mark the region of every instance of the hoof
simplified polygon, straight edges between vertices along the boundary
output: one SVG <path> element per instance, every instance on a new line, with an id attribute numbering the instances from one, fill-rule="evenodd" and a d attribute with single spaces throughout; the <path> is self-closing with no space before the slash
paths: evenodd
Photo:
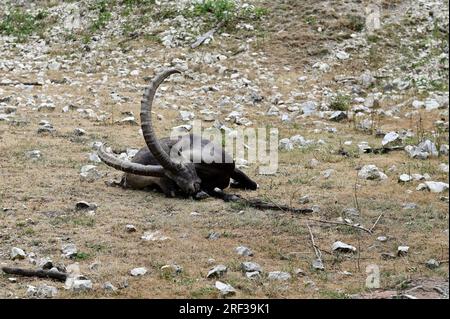
<path id="1" fill-rule="evenodd" d="M 206 192 L 202 191 L 197 192 L 194 196 L 194 199 L 199 200 L 205 199 L 209 197 L 209 196 Z"/>

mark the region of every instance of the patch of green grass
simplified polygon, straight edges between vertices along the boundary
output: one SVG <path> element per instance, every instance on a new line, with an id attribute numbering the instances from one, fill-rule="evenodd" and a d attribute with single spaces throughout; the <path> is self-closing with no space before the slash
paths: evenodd
<path id="1" fill-rule="evenodd" d="M 310 24 L 308 25 L 313 25 L 313 26 L 317 24 L 318 20 L 316 16 L 310 15 L 304 18 L 305 23 Z"/>
<path id="2" fill-rule="evenodd" d="M 211 14 L 219 21 L 226 21 L 232 18 L 234 12 L 236 8 L 236 3 L 232 0 L 204 0 L 200 3 L 196 3 L 193 10 L 195 15 L 199 16 L 203 16 Z"/>
<path id="3" fill-rule="evenodd" d="M 28 37 L 33 34 L 38 33 L 42 33 L 45 29 L 46 26 L 45 19 L 48 15 L 47 11 L 41 10 L 34 14 L 29 13 L 19 8 L 14 8 L 13 10 L 4 16 L 0 22 L 0 34 L 10 35 L 17 37 L 19 42 L 25 42 Z"/>
<path id="4" fill-rule="evenodd" d="M 349 298 L 345 293 L 332 290 L 320 290 L 320 295 L 325 299 L 347 299 Z"/>
<path id="5" fill-rule="evenodd" d="M 346 27 L 351 30 L 357 32 L 359 32 L 363 30 L 365 26 L 365 20 L 363 16 L 349 14 L 349 15 L 346 16 Z"/>
<path id="6" fill-rule="evenodd" d="M 341 94 L 339 94 L 334 98 L 333 98 L 331 102 L 330 107 L 332 110 L 341 111 L 348 111 L 348 110 L 350 106 L 350 102 L 351 98 L 349 96 Z"/>
<path id="7" fill-rule="evenodd" d="M 73 256 L 73 259 L 78 260 L 86 260 L 90 258 L 91 257 L 90 254 L 82 252 L 77 252 L 77 254 Z"/>

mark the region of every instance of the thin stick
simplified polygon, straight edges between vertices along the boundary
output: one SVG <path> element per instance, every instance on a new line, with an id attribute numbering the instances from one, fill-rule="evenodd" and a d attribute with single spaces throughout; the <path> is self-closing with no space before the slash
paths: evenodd
<path id="1" fill-rule="evenodd" d="M 23 276 L 32 277 L 48 278 L 55 279 L 60 281 L 64 281 L 66 280 L 68 275 L 65 273 L 57 271 L 41 270 L 24 269 L 20 268 L 3 267 L 1 268 L 4 273 Z"/>
<path id="2" fill-rule="evenodd" d="M 213 34 L 217 31 L 224 25 L 224 21 L 220 21 L 215 27 L 199 37 L 197 39 L 192 45 L 191 43 L 191 48 L 193 49 L 199 46 L 205 41 L 213 36 Z"/>
<path id="3" fill-rule="evenodd" d="M 301 218 L 303 219 L 315 222 L 331 224 L 340 225 L 354 228 L 365 231 L 366 232 L 371 234 L 372 232 L 372 231 L 364 227 L 350 224 L 346 223 L 331 221 L 317 219 L 305 218 Z"/>
<path id="4" fill-rule="evenodd" d="M 316 246 L 313 234 L 310 227 L 308 223 L 306 223 L 306 225 L 308 229 L 310 236 L 310 237 L 315 254 L 318 260 L 323 264 L 322 259 L 322 255 L 320 249 Z"/>
<path id="5" fill-rule="evenodd" d="M 370 229 L 370 232 L 372 232 L 374 228 L 375 228 L 382 216 L 383 216 L 384 212 L 382 212 L 378 217 L 374 224 L 373 225 Z"/>
<path id="6" fill-rule="evenodd" d="M 22 82 L 18 81 L 16 82 L 12 82 L 8 83 L 0 82 L 0 86 L 13 86 L 23 84 L 21 85 L 36 86 L 43 86 L 43 84 L 38 82 Z"/>

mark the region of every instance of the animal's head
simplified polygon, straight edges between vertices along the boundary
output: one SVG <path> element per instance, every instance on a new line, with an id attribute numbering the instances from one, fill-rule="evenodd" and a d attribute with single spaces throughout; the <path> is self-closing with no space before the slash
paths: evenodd
<path id="1" fill-rule="evenodd" d="M 177 170 L 174 174 L 170 171 L 166 171 L 166 176 L 173 180 L 182 190 L 182 191 L 188 195 L 192 195 L 198 193 L 200 190 L 201 179 L 197 175 L 197 173 L 195 169 L 195 165 L 192 163 L 177 164 Z"/>
<path id="2" fill-rule="evenodd" d="M 144 138 L 147 145 L 154 158 L 158 161 L 160 165 L 144 165 L 123 161 L 109 154 L 105 151 L 104 147 L 100 148 L 98 153 L 103 162 L 110 166 L 123 171 L 138 175 L 152 176 L 156 176 L 160 177 L 164 176 L 168 177 L 176 183 L 185 194 L 192 195 L 200 191 L 200 187 L 201 181 L 197 174 L 195 167 L 193 163 L 171 158 L 162 147 L 153 130 L 151 115 L 152 103 L 157 89 L 162 82 L 170 75 L 176 73 L 181 73 L 176 69 L 168 69 L 157 75 L 151 82 L 149 86 L 145 90 L 141 104 L 141 126 Z"/>

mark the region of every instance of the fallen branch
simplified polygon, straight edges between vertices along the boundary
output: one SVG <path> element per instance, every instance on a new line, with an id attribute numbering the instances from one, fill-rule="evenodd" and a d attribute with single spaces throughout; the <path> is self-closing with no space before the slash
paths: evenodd
<path id="1" fill-rule="evenodd" d="M 18 82 L 10 82 L 6 83 L 4 82 L 0 82 L 0 86 L 13 86 L 23 84 L 21 85 L 36 86 L 42 86 L 43 84 L 39 82 L 22 82 L 16 81 Z"/>
<path id="2" fill-rule="evenodd" d="M 364 149 L 364 153 L 385 154 L 393 151 L 395 151 L 404 150 L 404 146 L 392 146 L 394 147 L 390 147 L 372 148 Z"/>
<path id="3" fill-rule="evenodd" d="M 296 208 L 289 206 L 281 205 L 274 203 L 272 200 L 268 199 L 275 204 L 272 205 L 259 199 L 249 199 L 239 198 L 236 202 L 241 202 L 242 204 L 247 205 L 254 208 L 261 209 L 280 210 L 284 212 L 290 212 L 294 213 L 303 214 L 312 213 L 313 211 L 312 209 L 308 208 Z"/>
<path id="4" fill-rule="evenodd" d="M 62 272 L 50 270 L 39 270 L 25 269 L 19 268 L 3 267 L 1 268 L 4 273 L 22 276 L 30 277 L 49 278 L 58 280 L 64 282 L 67 278 L 67 274 Z"/>
<path id="5" fill-rule="evenodd" d="M 205 41 L 211 37 L 212 37 L 214 33 L 218 30 L 224 25 L 224 21 L 221 21 L 212 29 L 205 33 L 199 37 L 197 39 L 191 46 L 192 50 L 193 49 L 199 46 Z"/>
<path id="6" fill-rule="evenodd" d="M 374 224 L 373 225 L 370 229 L 370 232 L 372 232 L 374 228 L 375 228 L 382 216 L 383 216 L 384 212 L 382 212 L 378 217 Z"/>
<path id="7" fill-rule="evenodd" d="M 316 219 L 306 218 L 302 218 L 310 221 L 322 223 L 332 224 L 344 226 L 355 228 L 369 233 L 372 234 L 372 232 L 371 230 L 361 226 L 346 223 L 331 221 Z"/>
<path id="8" fill-rule="evenodd" d="M 320 250 L 317 246 L 315 242 L 313 234 L 310 227 L 308 223 L 306 223 L 306 225 L 308 229 L 310 236 L 311 242 L 316 256 L 318 263 L 319 261 L 321 265 L 323 265 L 322 256 L 322 254 Z"/>

